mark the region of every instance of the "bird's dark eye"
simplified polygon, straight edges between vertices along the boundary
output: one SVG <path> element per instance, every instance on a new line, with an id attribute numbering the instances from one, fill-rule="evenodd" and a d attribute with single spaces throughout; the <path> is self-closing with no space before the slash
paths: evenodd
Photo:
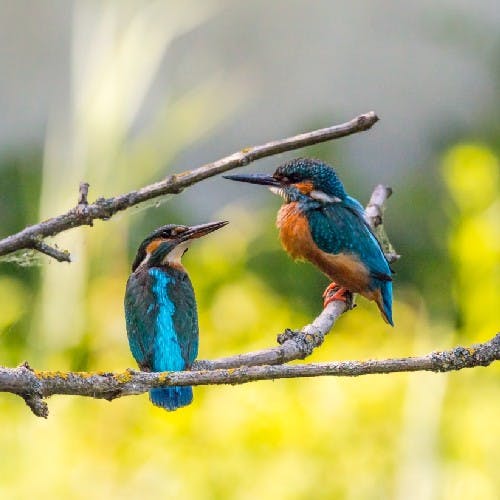
<path id="1" fill-rule="evenodd" d="M 278 174 L 274 176 L 279 182 L 287 184 L 291 182 L 290 181 L 289 177 L 286 176 L 278 173 Z"/>
<path id="2" fill-rule="evenodd" d="M 295 174 L 289 174 L 289 175 L 285 177 L 287 183 L 292 184 L 294 184 L 301 181 L 300 177 Z"/>

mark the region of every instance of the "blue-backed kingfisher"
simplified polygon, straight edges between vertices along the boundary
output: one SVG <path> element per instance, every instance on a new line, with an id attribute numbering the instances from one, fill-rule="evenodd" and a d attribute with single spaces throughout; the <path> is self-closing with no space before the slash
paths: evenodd
<path id="1" fill-rule="evenodd" d="M 286 251 L 295 259 L 307 260 L 316 265 L 333 283 L 326 289 L 324 305 L 333 300 L 346 300 L 347 291 L 358 293 L 370 300 L 375 301 L 385 321 L 392 325 L 392 272 L 377 239 L 364 218 L 364 210 L 361 204 L 347 194 L 342 183 L 332 167 L 321 161 L 312 159 L 300 158 L 290 161 L 278 167 L 272 176 L 260 174 L 246 175 L 229 175 L 224 177 L 233 180 L 268 186 L 272 191 L 284 198 L 284 203 L 278 212 L 277 223 L 282 244 Z"/>
<path id="2" fill-rule="evenodd" d="M 196 301 L 190 278 L 181 263 L 181 258 L 192 240 L 210 233 L 226 225 L 226 220 L 191 227 L 180 225 L 165 225 L 155 230 L 140 245 L 132 266 L 132 273 L 127 282 L 124 302 L 127 333 L 131 351 L 141 370 L 157 372 L 164 371 L 181 371 L 190 367 L 198 354 L 198 322 Z M 177 387 L 155 388 L 150 391 L 150 400 L 155 405 L 171 411 L 191 403 L 193 398 L 192 387 Z"/>

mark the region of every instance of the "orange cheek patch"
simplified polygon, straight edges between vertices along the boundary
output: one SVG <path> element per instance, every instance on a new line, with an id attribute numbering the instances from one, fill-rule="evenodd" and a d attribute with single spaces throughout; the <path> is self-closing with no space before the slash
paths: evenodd
<path id="1" fill-rule="evenodd" d="M 160 245 L 164 240 L 160 239 L 156 239 L 147 245 L 146 249 L 146 253 L 148 254 L 152 254 Z"/>
<path id="2" fill-rule="evenodd" d="M 312 181 L 304 181 L 293 185 L 303 194 L 310 194 L 313 189 L 313 185 Z"/>

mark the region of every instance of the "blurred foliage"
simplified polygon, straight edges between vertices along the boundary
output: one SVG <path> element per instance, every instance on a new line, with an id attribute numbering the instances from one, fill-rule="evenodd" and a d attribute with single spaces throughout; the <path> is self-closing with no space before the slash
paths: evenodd
<path id="1" fill-rule="evenodd" d="M 500 429 L 497 366 L 451 374 L 403 374 L 350 379 L 325 378 L 254 383 L 241 386 L 196 388 L 194 404 L 171 414 L 150 406 L 146 395 L 108 402 L 72 397 L 55 397 L 49 401 L 52 416 L 46 422 L 32 416 L 20 399 L 7 394 L 0 397 L 1 447 L 8 460 L 0 461 L 0 495 L 4 498 L 138 498 L 391 498 L 496 499 L 499 491 Z M 395 310 L 396 328 L 392 332 L 380 319 L 375 307 L 360 299 L 358 308 L 341 319 L 323 347 L 310 360 L 405 356 L 463 342 L 486 340 L 498 330 L 499 277 L 499 217 L 498 160 L 488 148 L 475 144 L 461 144 L 450 149 L 443 157 L 441 172 L 449 195 L 435 204 L 436 209 L 449 211 L 454 221 L 447 238 L 454 278 L 441 286 L 452 286 L 461 320 L 455 330 L 452 324 L 429 319 L 423 298 L 409 287 L 397 282 Z M 202 336 L 200 358 L 210 358 L 273 345 L 278 331 L 307 323 L 319 309 L 324 279 L 309 265 L 292 263 L 280 249 L 273 226 L 274 207 L 257 215 L 232 204 L 210 218 L 230 218 L 231 226 L 196 243 L 184 259 L 197 292 Z M 127 257 L 116 259 L 115 253 L 105 252 L 94 242 L 97 271 L 90 274 L 85 300 L 86 332 L 78 345 L 60 352 L 54 351 L 39 368 L 118 369 L 134 365 L 126 343 L 122 307 L 123 289 L 132 252 L 140 236 L 132 233 Z M 20 350 L 10 332 L 31 315 L 32 291 L 28 291 L 26 277 L 16 269 L 0 279 L 0 292 L 2 363 L 12 365 L 33 357 L 34 347 L 28 343 Z M 171 217 L 179 218 L 168 204 L 139 213 L 153 225 Z M 113 252 L 127 250 L 115 244 Z M 22 479 L 29 470 L 29 481 Z"/>
<path id="2" fill-rule="evenodd" d="M 323 378 L 253 383 L 234 387 L 199 387 L 191 406 L 170 414 L 152 406 L 145 395 L 108 402 L 74 397 L 53 397 L 49 402 L 51 417 L 46 421 L 34 418 L 20 398 L 3 393 L 0 398 L 0 499 L 40 498 L 333 499 L 497 499 L 500 495 L 500 406 L 497 365 L 449 374 L 399 374 L 348 379 Z M 175 39 L 210 15 L 210 7 L 191 18 L 186 13 L 166 27 L 158 13 L 163 3 L 154 2 L 142 14 L 128 1 L 129 16 L 106 16 L 95 38 L 84 23 L 77 27 L 74 54 L 75 77 L 72 102 L 63 118 L 48 130 L 43 162 L 38 154 L 24 153 L 3 159 L 0 168 L 1 237 L 41 218 L 66 210 L 75 203 L 77 182 L 85 177 L 91 183 L 91 197 L 117 193 L 167 175 L 178 152 L 211 133 L 244 98 L 245 91 L 222 75 L 214 75 L 182 96 L 166 91 L 165 103 L 146 124 L 137 125 L 138 108 L 150 89 L 161 56 Z M 429 155 L 430 161 L 388 202 L 386 226 L 402 259 L 396 266 L 394 331 L 382 322 L 375 306 L 359 298 L 358 307 L 341 318 L 323 346 L 311 357 L 311 361 L 412 355 L 490 338 L 498 331 L 500 295 L 500 198 L 498 157 L 495 144 L 469 143 L 465 138 L 444 141 Z M 132 209 L 90 229 L 80 228 L 56 239 L 71 250 L 76 260 L 69 266 L 41 257 L 35 266 L 26 268 L 0 261 L 0 365 L 14 366 L 26 359 L 38 369 L 121 370 L 134 364 L 126 340 L 122 300 L 131 260 L 140 241 L 151 229 L 167 222 L 197 223 L 180 196 Z M 279 247 L 274 221 L 278 200 L 269 196 L 269 204 L 251 212 L 239 203 L 224 206 L 204 219 L 230 219 L 230 226 L 194 244 L 184 260 L 197 292 L 201 331 L 200 358 L 212 358 L 275 345 L 276 333 L 306 324 L 319 312 L 326 279 L 309 264 L 292 262 Z M 312 148 L 300 154 L 318 156 L 336 165 L 350 164 L 338 143 Z M 371 189 L 347 169 L 340 173 L 350 192 L 360 198 Z M 89 52 L 82 52 L 81 39 L 91 39 Z M 88 2 L 78 8 L 85 10 L 98 5 Z"/>
<path id="3" fill-rule="evenodd" d="M 457 310 L 459 314 L 457 320 L 459 332 L 475 340 L 483 338 L 488 332 L 498 330 L 498 306 L 500 302 L 500 185 L 499 162 L 491 150 L 479 144 L 461 144 L 448 151 L 443 161 L 443 173 L 453 201 L 455 223 L 448 242 L 455 269 L 454 284 L 454 294 Z"/>

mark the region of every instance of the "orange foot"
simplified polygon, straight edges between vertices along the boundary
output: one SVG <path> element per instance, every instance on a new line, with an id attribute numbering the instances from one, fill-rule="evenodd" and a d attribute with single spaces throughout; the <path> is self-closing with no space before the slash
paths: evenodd
<path id="1" fill-rule="evenodd" d="M 323 297 L 324 301 L 323 306 L 324 308 L 330 303 L 334 301 L 342 301 L 346 303 L 350 307 L 352 307 L 352 296 L 351 292 L 347 289 L 340 286 L 333 282 L 324 290 Z"/>

